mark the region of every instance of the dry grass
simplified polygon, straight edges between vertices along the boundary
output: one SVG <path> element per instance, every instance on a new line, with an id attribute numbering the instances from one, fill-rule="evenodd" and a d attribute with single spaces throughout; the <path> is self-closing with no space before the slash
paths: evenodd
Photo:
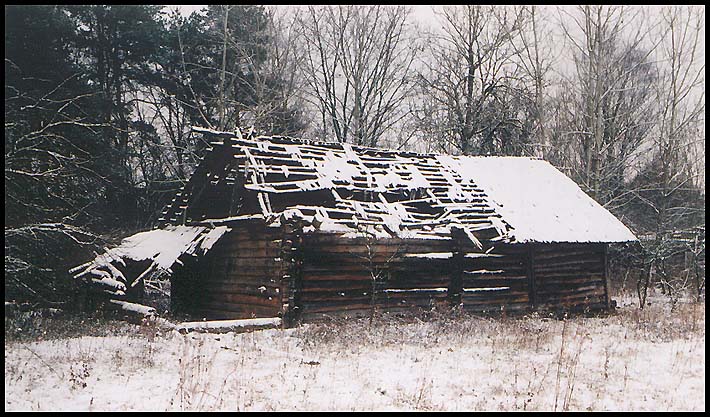
<path id="1" fill-rule="evenodd" d="M 704 410 L 705 304 L 681 303 L 672 308 L 660 298 L 641 311 L 626 298 L 617 314 L 601 317 L 574 317 L 559 319 L 535 315 L 513 318 L 488 318 L 462 314 L 429 314 L 421 316 L 380 316 L 370 325 L 367 319 L 336 319 L 287 330 L 268 330 L 245 334 L 161 334 L 147 329 L 139 338 L 109 331 L 110 336 L 54 339 L 30 343 L 24 340 L 5 341 L 5 409 L 37 409 L 122 410 L 126 409 L 179 410 Z"/>

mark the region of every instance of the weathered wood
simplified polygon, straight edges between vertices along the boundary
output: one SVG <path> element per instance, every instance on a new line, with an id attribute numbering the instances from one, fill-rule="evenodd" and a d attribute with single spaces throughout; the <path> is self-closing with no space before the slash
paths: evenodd
<path id="1" fill-rule="evenodd" d="M 533 308 L 588 308 L 606 300 L 608 288 L 604 256 L 600 245 L 560 244 L 497 244 L 489 256 L 465 257 L 479 250 L 453 231 L 451 239 L 381 239 L 367 242 L 374 256 L 367 254 L 366 240 L 322 233 L 302 234 L 302 225 L 287 219 L 278 230 L 254 223 L 247 226 L 233 225 L 239 232 L 221 242 L 205 257 L 210 260 L 192 275 L 201 281 L 195 288 L 193 297 L 199 298 L 193 311 L 197 314 L 215 314 L 222 318 L 245 318 L 282 315 L 286 325 L 292 325 L 298 318 L 310 318 L 325 314 L 350 314 L 371 312 L 371 275 L 367 262 L 372 261 L 376 267 L 387 271 L 387 280 L 378 291 L 375 306 L 380 311 L 409 311 L 414 308 L 428 308 L 442 304 L 463 304 L 465 310 L 479 312 L 518 311 Z M 445 253 L 453 254 L 450 258 L 420 258 L 403 256 L 407 254 Z"/>
<path id="2" fill-rule="evenodd" d="M 282 287 L 282 310 L 281 314 L 286 327 L 291 327 L 296 323 L 302 309 L 300 300 L 302 285 L 302 266 L 304 261 L 303 250 L 303 225 L 301 219 L 288 219 L 282 226 L 281 250 L 280 257 L 283 266 Z"/>
<path id="3" fill-rule="evenodd" d="M 537 288 L 536 290 L 537 285 L 535 273 L 535 261 L 534 263 L 535 248 L 534 244 L 528 245 L 527 258 L 527 275 L 528 279 L 529 299 L 530 305 L 532 309 L 535 309 L 537 304 Z"/>
<path id="4" fill-rule="evenodd" d="M 261 294 L 257 295 L 234 292 L 233 291 L 227 292 L 222 291 L 218 292 L 211 292 L 205 291 L 203 295 L 205 302 L 209 303 L 211 301 L 220 301 L 242 305 L 264 306 L 265 307 L 271 306 L 280 307 L 281 303 L 281 299 L 280 295 L 268 296 Z"/>
<path id="5" fill-rule="evenodd" d="M 257 297 L 269 301 L 272 299 L 281 300 L 281 291 L 279 287 L 272 287 L 268 288 L 264 286 L 260 286 L 259 288 L 250 287 L 246 288 L 242 287 L 225 285 L 221 286 L 206 285 L 203 292 L 209 297 L 220 297 L 221 295 L 230 296 L 242 296 Z"/>
<path id="6" fill-rule="evenodd" d="M 209 333 L 216 333 L 216 334 L 233 332 L 238 333 L 247 332 L 256 330 L 281 327 L 281 318 L 261 318 L 259 319 L 224 320 L 216 321 L 209 321 L 187 322 L 181 323 L 176 326 L 176 330 L 183 334 L 190 332 Z"/>
<path id="7" fill-rule="evenodd" d="M 606 301 L 606 306 L 607 310 L 611 310 L 612 308 L 610 288 L 610 277 L 609 270 L 608 251 L 609 245 L 605 243 L 604 248 L 603 256 L 604 268 L 604 276 L 603 274 L 604 282 L 604 290 Z"/>
<path id="8" fill-rule="evenodd" d="M 236 306 L 226 303 L 213 303 L 208 307 L 196 309 L 191 312 L 191 316 L 195 318 L 207 318 L 211 320 L 224 319 L 241 319 L 261 317 L 269 317 L 269 314 L 273 313 L 273 308 L 265 308 L 257 306 Z"/>
<path id="9" fill-rule="evenodd" d="M 455 306 L 460 305 L 463 290 L 464 262 L 464 253 L 462 248 L 464 245 L 464 241 L 468 239 L 464 231 L 459 228 L 453 227 L 451 229 L 451 242 L 453 255 L 450 262 L 450 281 L 448 287 L 448 292 L 447 297 L 450 305 Z"/>

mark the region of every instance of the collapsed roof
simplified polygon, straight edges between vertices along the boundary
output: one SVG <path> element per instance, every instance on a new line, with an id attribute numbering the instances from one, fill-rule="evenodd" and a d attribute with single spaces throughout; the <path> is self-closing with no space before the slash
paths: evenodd
<path id="1" fill-rule="evenodd" d="M 138 233 L 124 239 L 119 246 L 106 250 L 87 263 L 76 266 L 69 271 L 77 279 L 81 279 L 101 289 L 112 296 L 124 297 L 129 288 L 171 272 L 175 264 L 181 264 L 180 257 L 184 255 L 198 256 L 203 255 L 230 229 L 226 226 L 209 227 L 195 226 L 171 225 L 163 228 Z M 128 269 L 135 270 L 134 274 L 127 274 Z"/>
<path id="2" fill-rule="evenodd" d="M 358 237 L 366 233 L 381 237 L 450 239 L 452 228 L 458 228 L 480 249 L 496 243 L 553 242 L 620 242 L 636 240 L 635 236 L 614 216 L 588 196 L 570 179 L 544 160 L 522 157 L 480 157 L 425 154 L 352 146 L 348 144 L 315 142 L 276 136 L 269 137 L 196 128 L 198 132 L 219 139 L 210 143 L 212 147 L 187 183 L 163 212 L 159 229 L 139 233 L 124 239 L 120 245 L 71 270 L 75 277 L 94 284 L 112 296 L 122 298 L 131 287 L 171 271 L 184 255 L 203 256 L 229 229 L 230 223 L 261 218 L 267 226 L 277 227 L 287 218 L 300 218 L 304 224 L 304 232 L 318 231 L 339 233 L 345 237 Z"/>
<path id="3" fill-rule="evenodd" d="M 220 139 L 209 143 L 212 147 L 189 181 L 163 213 L 162 224 L 217 224 L 262 215 L 268 225 L 278 226 L 283 218 L 296 216 L 304 220 L 309 231 L 341 232 L 352 237 L 367 229 L 379 235 L 406 238 L 449 238 L 451 226 L 461 228 L 475 242 L 479 240 L 513 243 L 537 242 L 620 242 L 637 240 L 631 231 L 610 213 L 586 194 L 570 179 L 546 161 L 527 157 L 488 157 L 427 154 L 360 147 L 342 143 L 315 142 L 278 136 L 260 136 L 193 128 L 207 136 Z"/>

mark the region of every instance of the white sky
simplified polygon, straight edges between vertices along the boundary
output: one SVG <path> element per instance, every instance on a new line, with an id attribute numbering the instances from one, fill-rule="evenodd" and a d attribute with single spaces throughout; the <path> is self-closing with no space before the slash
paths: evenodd
<path id="1" fill-rule="evenodd" d="M 564 12 L 567 8 L 570 12 L 574 13 L 573 9 L 574 5 L 567 6 L 541 6 L 542 15 L 544 25 L 543 30 L 551 30 L 553 38 L 550 43 L 551 51 L 553 59 L 556 63 L 555 67 L 563 73 L 570 69 L 571 59 L 569 55 L 571 46 L 565 36 L 562 35 L 558 22 L 561 20 L 571 22 L 571 18 L 567 17 Z M 425 28 L 428 26 L 435 29 L 439 24 L 433 8 L 441 6 L 423 5 L 409 5 L 412 9 L 412 21 L 419 24 Z M 184 16 L 188 16 L 189 14 L 207 6 L 203 5 L 176 5 L 178 6 L 167 6 L 173 8 L 177 7 Z M 703 35 L 699 45 L 700 55 L 704 57 L 705 41 L 703 31 Z M 656 7 L 648 7 L 647 10 L 652 15 L 657 14 L 660 9 Z M 308 7 L 304 5 L 279 5 L 278 7 L 291 8 Z M 569 29 L 575 31 L 573 23 Z M 704 122 L 701 127 L 704 131 Z"/>

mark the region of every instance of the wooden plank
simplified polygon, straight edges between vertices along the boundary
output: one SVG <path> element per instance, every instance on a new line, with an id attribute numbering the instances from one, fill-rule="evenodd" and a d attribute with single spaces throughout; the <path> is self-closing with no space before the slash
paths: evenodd
<path id="1" fill-rule="evenodd" d="M 254 313 L 255 315 L 264 314 L 269 314 L 264 317 L 269 317 L 276 316 L 280 311 L 280 306 L 255 304 L 238 304 L 225 301 L 216 300 L 208 303 L 199 303 L 195 305 L 195 310 L 208 310 L 212 309 L 244 313 Z"/>
<path id="2" fill-rule="evenodd" d="M 587 266 L 582 268 L 568 267 L 564 267 L 556 268 L 554 267 L 542 269 L 535 268 L 535 275 L 554 275 L 561 276 L 565 274 L 570 275 L 576 275 L 597 274 L 604 274 L 603 265 L 600 263 L 596 264 L 591 264 Z"/>
<path id="3" fill-rule="evenodd" d="M 587 259 L 581 260 L 570 261 L 551 263 L 537 263 L 535 266 L 535 272 L 539 271 L 542 272 L 546 271 L 569 270 L 585 270 L 590 267 L 600 267 L 603 263 L 603 259 Z"/>
<path id="4" fill-rule="evenodd" d="M 536 276 L 544 279 L 548 279 L 557 280 L 561 281 L 565 279 L 575 280 L 576 279 L 599 280 L 603 280 L 603 271 L 597 270 L 572 270 L 550 271 L 545 271 L 541 272 L 536 270 L 535 272 Z"/>
<path id="5" fill-rule="evenodd" d="M 221 292 L 217 293 L 213 292 L 206 292 L 202 294 L 203 303 L 210 304 L 214 302 L 228 303 L 241 306 L 245 305 L 256 306 L 266 306 L 281 307 L 281 296 L 273 296 L 271 297 L 259 295 L 257 296 L 232 292 Z"/>
<path id="6" fill-rule="evenodd" d="M 207 284 L 203 285 L 202 289 L 205 293 L 214 295 L 225 294 L 241 294 L 254 296 L 275 297 L 281 298 L 281 290 L 277 283 L 270 283 L 269 287 L 265 285 L 255 286 L 259 284 L 249 286 L 234 284 L 228 285 L 224 284 L 218 285 L 209 285 Z"/>
<path id="7" fill-rule="evenodd" d="M 485 298 L 471 297 L 465 294 L 463 297 L 464 306 L 469 305 L 502 305 L 518 303 L 529 303 L 529 298 L 527 294 L 522 295 L 514 296 L 496 299 L 490 298 Z"/>
<path id="8" fill-rule="evenodd" d="M 528 311 L 530 308 L 529 302 L 526 300 L 525 302 L 517 303 L 508 303 L 495 305 L 487 304 L 474 304 L 464 305 L 464 309 L 469 312 L 492 313 L 509 312 L 515 312 Z"/>
<path id="9" fill-rule="evenodd" d="M 303 304 L 312 304 L 320 302 L 340 302 L 356 304 L 364 304 L 369 303 L 371 298 L 370 294 L 362 295 L 362 291 L 357 294 L 350 292 L 345 295 L 341 295 L 337 292 L 326 292 L 316 293 L 310 292 L 308 293 L 302 293 L 300 297 L 300 302 Z"/>

